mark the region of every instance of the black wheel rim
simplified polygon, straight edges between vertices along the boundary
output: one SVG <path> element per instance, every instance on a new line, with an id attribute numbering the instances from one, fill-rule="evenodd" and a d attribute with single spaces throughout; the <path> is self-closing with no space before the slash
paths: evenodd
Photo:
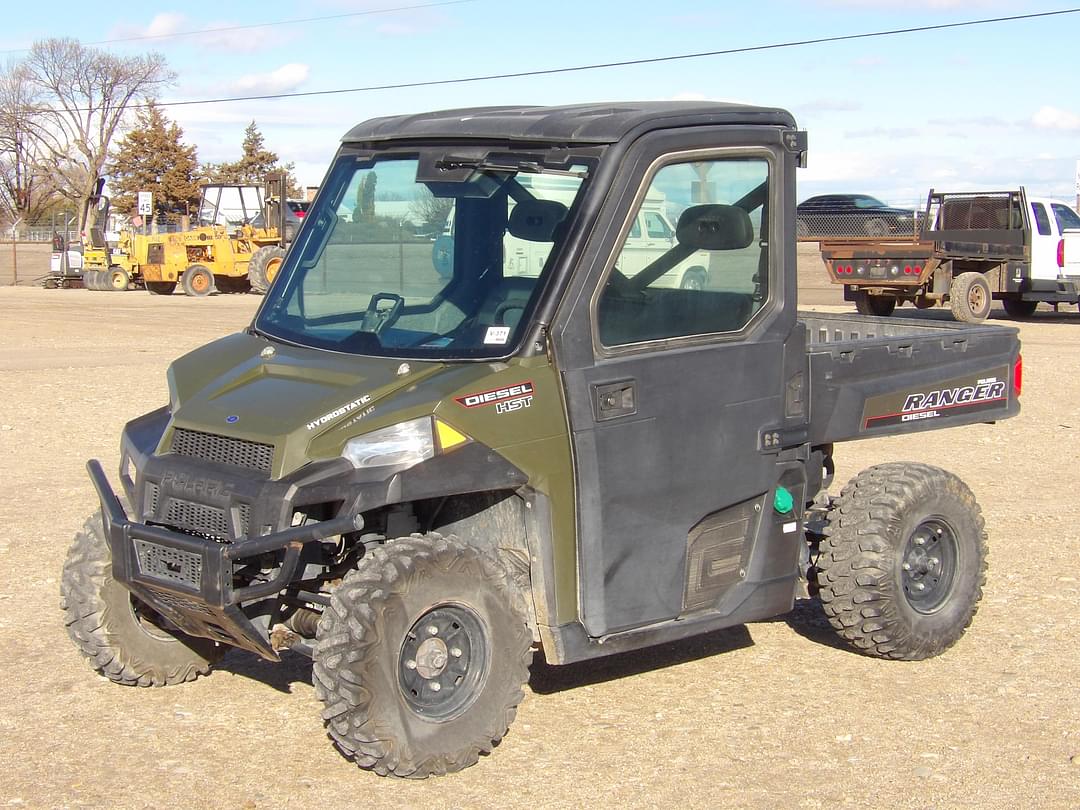
<path id="1" fill-rule="evenodd" d="M 129 595 L 129 604 L 135 620 L 141 631 L 157 641 L 170 642 L 177 641 L 176 637 L 164 629 L 166 622 L 156 611 L 133 595 Z"/>
<path id="2" fill-rule="evenodd" d="M 901 561 L 903 591 L 908 602 L 917 612 L 927 614 L 935 612 L 943 606 L 951 594 L 958 561 L 958 546 L 955 532 L 947 522 L 940 518 L 928 518 L 917 526 L 907 541 Z"/>
<path id="3" fill-rule="evenodd" d="M 488 641 L 483 623 L 472 609 L 457 605 L 443 605 L 429 611 L 420 617 L 404 637 L 399 658 L 399 685 L 404 702 L 418 715 L 434 721 L 446 721 L 461 715 L 477 698 L 486 680 L 488 664 Z"/>

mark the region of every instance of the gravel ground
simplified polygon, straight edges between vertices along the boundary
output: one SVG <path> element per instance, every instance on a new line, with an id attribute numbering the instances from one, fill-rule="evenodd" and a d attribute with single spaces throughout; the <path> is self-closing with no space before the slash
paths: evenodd
<path id="1" fill-rule="evenodd" d="M 787 616 L 652 650 L 561 668 L 534 664 L 527 695 L 507 738 L 494 754 L 460 775 L 418 782 L 387 780 L 360 771 L 337 754 L 324 733 L 306 659 L 294 656 L 275 666 L 242 652 L 231 652 L 212 676 L 177 688 L 120 688 L 93 673 L 67 640 L 58 606 L 59 573 L 71 536 L 96 505 L 82 464 L 93 456 L 115 471 L 118 435 L 125 420 L 165 402 L 165 366 L 182 352 L 243 326 L 259 300 L 249 295 L 204 299 L 0 287 L 0 453 L 5 460 L 0 478 L 11 496 L 0 504 L 0 564 L 8 575 L 0 590 L 0 760 L 0 805 L 40 807 L 223 807 L 227 808 L 688 806 L 693 807 L 1080 807 L 1080 623 L 1075 605 L 1080 594 L 1080 507 L 1072 490 L 1080 459 L 1080 314 L 1043 311 L 1021 325 L 1025 362 L 1023 414 L 1008 422 L 838 446 L 837 487 L 863 467 L 886 460 L 920 460 L 950 468 L 968 482 L 981 502 L 990 533 L 991 571 L 981 610 L 965 639 L 941 658 L 917 663 L 882 662 L 859 656 L 836 644 L 817 606 L 808 600 Z"/>

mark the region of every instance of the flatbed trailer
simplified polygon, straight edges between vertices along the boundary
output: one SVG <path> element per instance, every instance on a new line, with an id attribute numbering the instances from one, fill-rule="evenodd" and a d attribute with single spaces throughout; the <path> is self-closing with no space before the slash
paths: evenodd
<path id="1" fill-rule="evenodd" d="M 837 239 L 821 241 L 820 249 L 832 283 L 844 286 L 844 299 L 853 302 L 861 313 L 889 316 L 899 303 L 908 302 L 921 309 L 948 303 L 955 320 L 978 324 L 988 316 L 993 300 L 1000 300 L 1008 314 L 1018 317 L 1031 316 L 1039 302 L 1077 304 L 1080 300 L 1080 217 L 1061 202 L 1028 197 L 1023 186 L 1018 191 L 957 193 L 930 192 L 925 211 L 920 218 L 921 228 L 911 238 L 874 241 Z"/>

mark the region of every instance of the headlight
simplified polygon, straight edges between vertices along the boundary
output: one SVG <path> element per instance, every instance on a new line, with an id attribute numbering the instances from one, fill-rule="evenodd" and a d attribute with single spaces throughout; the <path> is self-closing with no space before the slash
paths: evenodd
<path id="1" fill-rule="evenodd" d="M 342 451 L 342 456 L 357 468 L 372 468 L 390 466 L 412 466 L 433 457 L 435 453 L 435 444 L 432 429 L 432 420 L 430 416 L 420 418 L 383 428 L 349 440 Z"/>

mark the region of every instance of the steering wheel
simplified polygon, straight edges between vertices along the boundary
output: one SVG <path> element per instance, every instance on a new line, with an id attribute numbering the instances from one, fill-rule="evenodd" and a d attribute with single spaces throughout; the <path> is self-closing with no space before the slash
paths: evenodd
<path id="1" fill-rule="evenodd" d="M 519 310 L 524 311 L 526 307 L 526 301 L 507 300 L 500 303 L 496 308 L 492 317 L 495 325 L 505 325 L 503 317 L 507 311 L 514 310 Z"/>
<path id="2" fill-rule="evenodd" d="M 403 297 L 393 293 L 382 292 L 372 295 L 362 320 L 360 330 L 377 334 L 399 317 L 403 308 L 405 301 Z M 379 310 L 378 306 L 381 301 L 392 302 L 390 308 Z"/>

